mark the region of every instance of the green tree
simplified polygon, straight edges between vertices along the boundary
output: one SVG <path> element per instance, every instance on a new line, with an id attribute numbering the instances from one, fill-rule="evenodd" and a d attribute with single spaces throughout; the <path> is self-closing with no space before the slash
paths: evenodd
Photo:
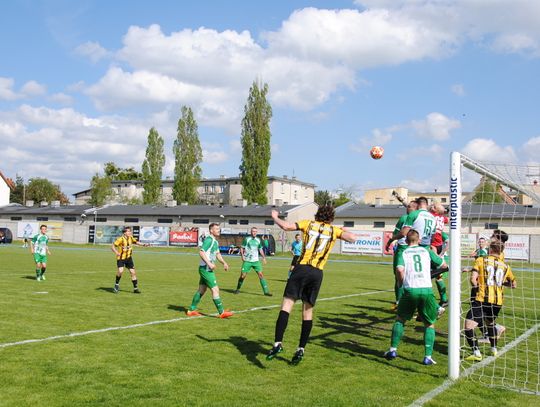
<path id="1" fill-rule="evenodd" d="M 163 168 L 165 164 L 164 145 L 163 139 L 153 127 L 150 130 L 148 137 L 148 142 L 146 150 L 146 157 L 142 166 L 142 171 L 144 183 L 143 200 L 143 204 L 155 204 L 159 203 L 160 199 L 161 180 Z"/>
<path id="2" fill-rule="evenodd" d="M 473 194 L 471 201 L 475 204 L 484 204 L 503 203 L 504 201 L 503 197 L 499 192 L 500 186 L 499 184 L 485 177 L 482 177 L 478 186 L 474 189 Z"/>
<path id="3" fill-rule="evenodd" d="M 240 166 L 241 176 L 242 192 L 243 198 L 250 203 L 267 204 L 267 178 L 271 155 L 271 147 L 270 143 L 271 137 L 270 126 L 270 122 L 272 115 L 272 109 L 266 98 L 268 91 L 268 84 L 261 85 L 254 82 L 250 90 L 247 102 L 244 109 L 245 113 L 242 123 L 241 143 L 242 147 L 242 162 Z"/>
<path id="4" fill-rule="evenodd" d="M 338 196 L 338 197 L 334 199 L 333 205 L 334 207 L 338 207 L 346 203 L 351 201 L 352 197 L 350 193 L 345 192 L 341 192 Z"/>
<path id="5" fill-rule="evenodd" d="M 31 178 L 26 189 L 26 200 L 32 200 L 37 203 L 44 201 L 49 203 L 54 200 L 58 200 L 62 195 L 65 197 L 61 191 L 59 186 L 44 178 Z"/>
<path id="6" fill-rule="evenodd" d="M 91 197 L 88 203 L 95 207 L 103 206 L 112 195 L 111 178 L 106 175 L 102 177 L 97 173 L 92 177 L 91 184 Z"/>
<path id="7" fill-rule="evenodd" d="M 10 191 L 10 202 L 14 203 L 25 204 L 24 200 L 26 199 L 26 190 L 25 192 L 26 186 L 23 178 L 18 175 L 16 177 L 15 183 L 15 187 L 14 189 Z"/>
<path id="8" fill-rule="evenodd" d="M 173 197 L 178 202 L 186 202 L 190 204 L 194 204 L 198 202 L 197 188 L 200 183 L 202 172 L 200 165 L 202 161 L 202 151 L 199 139 L 197 122 L 194 118 L 192 108 L 183 106 L 181 110 L 181 117 L 178 122 L 177 137 L 174 142 L 173 149 L 175 160 L 175 171 L 173 189 Z"/>
<path id="9" fill-rule="evenodd" d="M 143 180 L 143 173 L 136 171 L 133 167 L 125 168 L 118 167 L 114 162 L 106 162 L 104 168 L 105 176 L 109 177 L 112 180 Z"/>
<path id="10" fill-rule="evenodd" d="M 315 191 L 314 198 L 315 203 L 320 206 L 325 206 L 323 205 L 331 204 L 333 200 L 330 194 L 327 190 L 318 190 L 320 191 Z"/>

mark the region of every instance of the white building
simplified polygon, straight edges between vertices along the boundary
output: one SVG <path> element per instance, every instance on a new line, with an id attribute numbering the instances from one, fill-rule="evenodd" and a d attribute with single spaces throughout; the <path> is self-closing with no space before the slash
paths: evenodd
<path id="1" fill-rule="evenodd" d="M 5 177 L 1 171 L 0 172 L 0 206 L 2 206 L 9 205 L 10 201 L 10 194 L 11 190 L 15 188 L 15 186 L 12 180 L 8 178 Z"/>

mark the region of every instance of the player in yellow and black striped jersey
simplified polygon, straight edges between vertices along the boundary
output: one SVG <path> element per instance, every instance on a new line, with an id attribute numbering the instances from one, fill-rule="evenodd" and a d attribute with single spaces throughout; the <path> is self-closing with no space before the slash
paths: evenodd
<path id="1" fill-rule="evenodd" d="M 486 327 L 491 348 L 492 355 L 496 356 L 497 352 L 497 331 L 495 322 L 503 304 L 504 286 L 508 286 L 512 288 L 517 288 L 517 283 L 510 267 L 506 264 L 501 256 L 504 248 L 504 243 L 499 240 L 492 240 L 490 244 L 488 256 L 477 258 L 472 269 L 471 283 L 476 294 L 471 300 L 471 308 L 467 314 L 465 322 L 464 331 L 468 344 L 472 347 L 473 354 L 467 357 L 466 360 L 477 361 L 483 360 L 478 345 L 478 341 L 475 337 L 474 333 L 474 329 L 478 326 L 484 325 Z"/>
<path id="2" fill-rule="evenodd" d="M 115 293 L 119 293 L 119 283 L 125 267 L 127 267 L 130 273 L 135 293 L 139 294 L 138 282 L 132 257 L 133 247 L 134 245 L 149 246 L 148 244 L 143 244 L 137 241 L 132 235 L 132 231 L 131 227 L 124 227 L 122 236 L 118 237 L 113 243 L 111 247 L 112 251 L 116 254 L 117 266 L 116 281 L 113 290 Z"/>
<path id="3" fill-rule="evenodd" d="M 315 221 L 305 220 L 295 223 L 291 223 L 280 219 L 278 211 L 272 210 L 272 217 L 277 225 L 285 231 L 294 231 L 299 230 L 303 232 L 303 246 L 298 263 L 294 267 L 288 280 L 285 289 L 280 313 L 276 322 L 274 345 L 267 355 L 268 360 L 272 359 L 283 350 L 282 341 L 288 322 L 289 316 L 296 300 L 301 299 L 303 304 L 302 313 L 303 318 L 299 345 L 292 359 L 292 364 L 297 364 L 303 359 L 305 347 L 308 341 L 312 326 L 313 310 L 322 282 L 323 270 L 336 239 L 340 239 L 353 242 L 357 239 L 355 235 L 331 224 L 335 214 L 333 206 L 320 206 L 315 216 Z"/>

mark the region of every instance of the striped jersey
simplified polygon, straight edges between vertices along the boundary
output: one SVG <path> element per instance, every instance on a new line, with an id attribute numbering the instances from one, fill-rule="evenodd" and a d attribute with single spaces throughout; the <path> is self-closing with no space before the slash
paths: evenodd
<path id="1" fill-rule="evenodd" d="M 47 253 L 47 249 L 49 238 L 46 234 L 39 233 L 33 237 L 32 242 L 35 254 L 44 255 L 48 254 Z"/>
<path id="2" fill-rule="evenodd" d="M 420 237 L 420 245 L 425 246 L 431 246 L 432 237 L 435 233 L 436 229 L 436 221 L 434 216 L 429 212 L 424 209 L 420 209 L 410 213 L 402 226 L 409 227 L 414 230 L 418 232 Z"/>
<path id="3" fill-rule="evenodd" d="M 256 237 L 248 236 L 243 239 L 242 245 L 244 256 L 246 262 L 259 262 L 259 250 L 263 248 L 262 242 L 261 242 L 260 238 Z"/>
<path id="4" fill-rule="evenodd" d="M 219 253 L 219 246 L 218 242 L 212 235 L 208 235 L 204 240 L 202 246 L 200 250 L 205 252 L 206 256 L 211 263 L 215 263 L 217 258 L 217 254 Z M 206 271 L 212 271 L 208 266 L 206 262 L 201 259 L 199 266 L 201 267 L 205 267 Z"/>
<path id="5" fill-rule="evenodd" d="M 124 260 L 132 257 L 133 245 L 138 241 L 134 237 L 130 236 L 128 237 L 123 235 L 114 240 L 114 245 L 120 253 L 117 257 L 118 260 Z"/>
<path id="6" fill-rule="evenodd" d="M 507 265 L 502 258 L 491 255 L 484 257 L 480 257 L 476 259 L 473 268 L 478 274 L 478 291 L 475 299 L 480 302 L 493 304 L 496 305 L 503 305 L 503 292 L 504 288 L 503 284 L 507 282 L 511 282 L 515 281 L 515 277 L 512 272 L 510 266 Z"/>
<path id="7" fill-rule="evenodd" d="M 328 258 L 336 239 L 340 238 L 343 232 L 341 228 L 324 222 L 303 220 L 296 223 L 296 229 L 303 231 L 303 250 L 297 264 L 308 265 L 322 270 L 327 262 Z"/>
<path id="8" fill-rule="evenodd" d="M 417 246 L 409 246 L 404 250 L 398 253 L 397 266 L 404 267 L 405 274 L 404 272 L 403 288 L 432 288 L 431 275 L 432 264 L 438 267 L 443 263 L 443 259 L 435 254 L 433 251 L 425 247 L 416 245 Z"/>

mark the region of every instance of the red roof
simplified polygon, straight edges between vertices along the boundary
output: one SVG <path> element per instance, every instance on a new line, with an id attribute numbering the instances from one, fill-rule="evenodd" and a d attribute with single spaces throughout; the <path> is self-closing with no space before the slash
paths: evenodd
<path id="1" fill-rule="evenodd" d="M 15 188 L 15 184 L 12 179 L 8 178 L 5 177 L 1 171 L 0 172 L 0 178 L 2 178 L 11 190 L 14 190 Z"/>

